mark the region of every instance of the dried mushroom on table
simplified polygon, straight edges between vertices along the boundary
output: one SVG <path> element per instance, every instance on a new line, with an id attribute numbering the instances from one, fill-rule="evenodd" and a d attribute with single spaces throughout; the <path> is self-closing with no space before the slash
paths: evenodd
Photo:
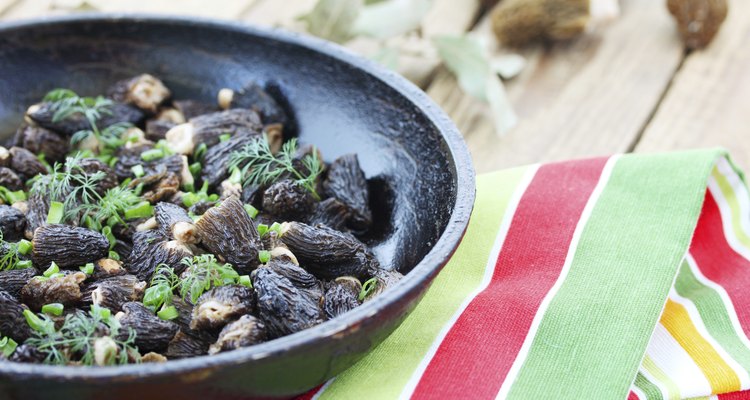
<path id="1" fill-rule="evenodd" d="M 327 164 L 315 145 L 298 146 L 296 138 L 283 142 L 282 133 L 291 116 L 256 83 L 218 91 L 217 104 L 172 98 L 172 92 L 159 78 L 144 74 L 118 81 L 101 97 L 83 97 L 68 89 L 55 89 L 27 110 L 25 121 L 7 147 L 0 147 L 0 360 L 63 365 L 112 365 L 143 362 L 157 362 L 235 350 L 298 332 L 350 311 L 399 281 L 401 273 L 381 268 L 371 249 L 361 239 L 373 224 L 368 183 L 355 154 L 346 154 Z"/>

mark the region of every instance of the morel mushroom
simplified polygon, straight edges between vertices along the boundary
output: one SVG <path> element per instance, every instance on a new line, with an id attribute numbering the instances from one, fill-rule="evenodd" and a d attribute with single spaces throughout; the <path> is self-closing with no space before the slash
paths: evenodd
<path id="1" fill-rule="evenodd" d="M 199 241 L 197 229 L 192 220 L 183 208 L 174 204 L 161 202 L 156 205 L 154 212 L 155 217 L 163 234 L 168 237 L 183 243 L 194 244 Z"/>
<path id="2" fill-rule="evenodd" d="M 128 332 L 130 328 L 136 332 L 135 343 L 140 352 L 159 351 L 165 350 L 179 329 L 175 323 L 163 320 L 154 315 L 151 311 L 140 303 L 134 302 L 129 302 L 122 305 L 123 314 L 118 314 L 117 317 L 123 329 L 120 330 L 118 339 L 125 340 L 128 338 Z"/>
<path id="3" fill-rule="evenodd" d="M 679 32 L 685 44 L 688 49 L 696 49 L 705 47 L 710 43 L 718 32 L 728 13 L 728 0 L 667 0 L 667 6 L 669 11 L 674 17 L 678 25 Z"/>
<path id="4" fill-rule="evenodd" d="M 168 345 L 165 355 L 170 359 L 176 359 L 199 356 L 207 354 L 212 343 L 208 341 L 201 340 L 200 338 L 186 333 L 180 329 L 175 335 Z"/>
<path id="5" fill-rule="evenodd" d="M 269 338 L 275 338 L 296 332 L 313 326 L 322 322 L 322 313 L 318 302 L 305 292 L 295 287 L 289 279 L 266 267 L 262 267 L 253 272 L 252 278 L 257 297 L 257 314 L 266 326 Z"/>
<path id="6" fill-rule="evenodd" d="M 145 281 L 140 281 L 135 275 L 120 275 L 95 281 L 85 287 L 83 291 L 82 300 L 83 302 L 95 304 L 114 311 L 120 310 L 125 303 L 142 300 L 145 289 L 147 285 Z"/>
<path id="7" fill-rule="evenodd" d="M 358 160 L 356 154 L 348 154 L 337 159 L 329 166 L 326 180 L 322 183 L 327 194 L 337 199 L 342 203 L 347 206 L 350 211 L 350 216 L 346 224 L 354 230 L 362 231 L 367 230 L 372 223 L 372 213 L 369 206 L 369 191 L 365 177 Z"/>
<path id="8" fill-rule="evenodd" d="M 141 75 L 120 81 L 114 84 L 108 93 L 110 97 L 116 101 L 124 103 L 131 103 L 139 108 L 152 113 L 156 113 L 158 106 L 170 97 L 171 93 L 161 80 L 149 74 L 141 74 Z"/>
<path id="9" fill-rule="evenodd" d="M 331 283 L 325 293 L 323 309 L 327 318 L 331 319 L 336 317 L 359 306 L 361 302 L 357 299 L 362 288 L 362 286 L 358 279 L 351 277 L 340 277 Z"/>
<path id="10" fill-rule="evenodd" d="M 36 229 L 45 225 L 46 225 L 46 220 L 49 208 L 49 197 L 41 194 L 32 194 L 27 201 L 26 221 L 27 220 L 24 236 L 28 239 L 33 239 Z"/>
<path id="11" fill-rule="evenodd" d="M 222 109 L 239 108 L 253 109 L 259 113 L 264 124 L 280 123 L 286 126 L 288 119 L 286 114 L 276 101 L 259 86 L 253 82 L 243 88 L 237 91 L 226 88 L 222 89 L 218 92 L 217 99 L 219 105 Z"/>
<path id="12" fill-rule="evenodd" d="M 203 142 L 209 147 L 217 144 L 221 135 L 227 134 L 236 135 L 247 134 L 256 136 L 261 134 L 262 128 L 258 114 L 253 110 L 233 109 L 225 111 L 216 112 L 199 116 L 191 119 L 186 123 L 175 126 L 166 133 L 165 137 L 172 150 L 182 154 L 192 154 L 195 147 Z"/>
<path id="13" fill-rule="evenodd" d="M 7 189 L 15 191 L 23 188 L 24 184 L 20 177 L 11 169 L 3 166 L 4 167 L 0 167 L 0 186 L 6 187 Z"/>
<path id="14" fill-rule="evenodd" d="M 347 222 L 350 219 L 351 209 L 335 198 L 332 197 L 317 203 L 314 211 L 309 220 L 310 225 L 316 226 L 320 224 L 328 226 L 330 228 L 341 231 L 345 231 Z"/>
<path id="15" fill-rule="evenodd" d="M 2 239 L 6 241 L 17 241 L 23 238 L 26 225 L 26 217 L 24 213 L 13 207 L 6 205 L 0 205 L 0 231 L 2 234 Z"/>
<path id="16" fill-rule="evenodd" d="M 0 271 L 0 290 L 5 291 L 16 299 L 20 299 L 21 290 L 33 277 L 37 275 L 37 271 L 33 268 L 26 268 L 24 269 L 15 269 L 3 271 Z"/>
<path id="17" fill-rule="evenodd" d="M 321 279 L 334 279 L 340 276 L 354 276 L 359 278 L 365 276 L 368 269 L 377 265 L 377 261 L 364 244 L 350 234 L 341 232 L 322 225 L 315 227 L 298 222 L 282 223 L 282 240 L 305 268 Z"/>
<path id="18" fill-rule="evenodd" d="M 86 275 L 82 272 L 73 272 L 67 271 L 59 275 L 47 278 L 43 277 L 36 277 L 30 280 L 21 290 L 21 299 L 31 310 L 39 312 L 45 304 L 58 303 L 65 305 L 74 305 L 81 301 L 82 295 L 80 285 L 86 280 Z"/>
<path id="19" fill-rule="evenodd" d="M 69 150 L 69 141 L 52 131 L 39 126 L 23 126 L 16 132 L 15 145 L 22 147 L 36 154 L 43 154 L 48 162 L 60 162 L 64 160 Z"/>
<path id="20" fill-rule="evenodd" d="M 367 294 L 364 299 L 364 302 L 367 302 L 380 294 L 387 289 L 394 286 L 397 283 L 404 277 L 399 271 L 377 268 L 372 272 L 371 272 L 375 281 L 374 286 Z"/>
<path id="21" fill-rule="evenodd" d="M 11 169 L 15 171 L 21 178 L 28 180 L 39 174 L 45 174 L 48 172 L 46 168 L 33 153 L 26 149 L 14 146 L 10 148 L 11 162 Z"/>
<path id="22" fill-rule="evenodd" d="M 91 129 L 89 121 L 82 114 L 74 114 L 67 118 L 63 119 L 55 119 L 54 116 L 57 111 L 57 105 L 50 102 L 43 102 L 29 107 L 26 112 L 26 116 L 38 125 L 56 132 L 71 136 L 79 131 Z M 107 107 L 108 112 L 102 114 L 97 125 L 99 127 L 105 127 L 110 126 L 116 123 L 129 123 L 135 125 L 139 124 L 143 120 L 145 116 L 144 112 L 132 105 L 115 102 Z"/>
<path id="23" fill-rule="evenodd" d="M 244 286 L 236 285 L 229 285 L 216 287 L 201 295 L 193 308 L 191 324 L 190 325 L 191 329 L 217 329 L 222 327 L 234 319 L 242 315 L 251 313 L 254 308 L 254 296 L 252 290 Z"/>
<path id="24" fill-rule="evenodd" d="M 53 224 L 40 227 L 34 231 L 32 260 L 38 268 L 47 268 L 52 262 L 56 262 L 58 266 L 65 268 L 79 267 L 107 256 L 109 249 L 109 242 L 105 236 L 97 232 L 88 229 L 59 224 Z"/>
<path id="25" fill-rule="evenodd" d="M 228 324 L 221 330 L 217 342 L 211 345 L 209 350 L 209 354 L 215 354 L 223 351 L 227 351 L 249 346 L 263 342 L 266 337 L 264 323 L 251 315 L 244 315 L 237 320 Z"/>
<path id="26" fill-rule="evenodd" d="M 205 155 L 201 172 L 201 178 L 205 181 L 209 183 L 209 186 L 214 187 L 227 177 L 228 168 L 231 158 L 232 153 L 239 150 L 246 145 L 249 141 L 258 140 L 260 136 L 260 132 L 251 134 L 245 133 L 238 133 L 228 140 L 209 147 Z"/>
<path id="27" fill-rule="evenodd" d="M 179 273 L 184 269 L 184 265 L 180 264 L 183 258 L 192 256 L 192 251 L 183 243 L 176 241 L 167 241 L 165 237 L 158 231 L 147 231 L 137 232 L 133 237 L 133 242 L 134 246 L 124 265 L 128 272 L 135 275 L 141 280 L 150 280 L 157 266 L 161 264 L 165 264 L 173 268 Z"/>
<path id="28" fill-rule="evenodd" d="M 20 343 L 26 340 L 31 334 L 31 330 L 24 317 L 23 312 L 26 308 L 12 295 L 0 289 L 0 331 L 3 335 L 7 336 Z"/>
<path id="29" fill-rule="evenodd" d="M 35 363 L 39 363 L 43 362 L 46 357 L 46 353 L 31 345 L 25 344 L 20 344 L 7 360 L 15 362 Z"/>
<path id="30" fill-rule="evenodd" d="M 260 237 L 255 226 L 245 210 L 241 202 L 235 197 L 231 197 L 224 200 L 219 206 L 209 209 L 196 223 L 200 236 L 202 245 L 221 260 L 231 264 L 237 269 L 240 274 L 247 274 L 259 265 L 258 252 L 261 247 Z"/>
<path id="31" fill-rule="evenodd" d="M 307 220 L 307 216 L 315 209 L 315 200 L 310 192 L 300 184 L 290 179 L 284 179 L 269 186 L 265 191 L 263 195 L 263 210 L 283 220 Z"/>

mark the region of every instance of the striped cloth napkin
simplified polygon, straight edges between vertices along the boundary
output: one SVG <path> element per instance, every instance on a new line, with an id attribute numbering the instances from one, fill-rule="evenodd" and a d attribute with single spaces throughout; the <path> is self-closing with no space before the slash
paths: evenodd
<path id="1" fill-rule="evenodd" d="M 627 399 L 750 398 L 750 367 L 750 197 L 742 177 L 721 149 L 654 155 L 627 155 L 524 167 L 479 176 L 477 184 L 477 201 L 465 238 L 449 264 L 445 267 L 415 311 L 390 337 L 355 366 L 304 397 L 326 399 Z"/>

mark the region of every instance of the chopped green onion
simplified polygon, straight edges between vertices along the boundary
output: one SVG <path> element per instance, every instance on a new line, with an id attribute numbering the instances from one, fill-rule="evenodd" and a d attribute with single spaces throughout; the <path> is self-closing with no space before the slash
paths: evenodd
<path id="1" fill-rule="evenodd" d="M 262 224 L 258 224 L 257 229 L 258 232 L 261 237 L 266 235 L 265 234 L 268 232 L 269 229 L 268 225 L 261 223 Z"/>
<path id="2" fill-rule="evenodd" d="M 24 269 L 29 268 L 33 266 L 33 264 L 31 260 L 23 260 L 18 262 L 17 262 L 15 266 L 15 269 Z"/>
<path id="3" fill-rule="evenodd" d="M 114 167 L 117 163 L 119 159 L 118 157 L 113 157 L 109 160 L 108 164 L 111 168 L 115 168 Z"/>
<path id="4" fill-rule="evenodd" d="M 131 170 L 136 177 L 139 178 L 145 175 L 145 172 L 143 166 L 140 164 L 139 164 L 132 167 L 131 166 Z"/>
<path id="5" fill-rule="evenodd" d="M 280 237 L 281 233 L 281 224 L 277 222 L 274 222 L 269 228 L 270 231 L 273 231 L 276 232 Z"/>
<path id="6" fill-rule="evenodd" d="M 51 279 L 55 278 L 64 277 L 64 274 L 60 272 L 55 273 L 52 274 L 47 278 Z"/>
<path id="7" fill-rule="evenodd" d="M 194 154 L 194 158 L 197 160 L 202 160 L 207 150 L 207 145 L 204 143 L 202 143 L 196 147 Z"/>
<path id="8" fill-rule="evenodd" d="M 235 167 L 236 168 L 233 168 L 230 176 L 228 179 L 230 183 L 235 184 L 240 184 L 242 179 L 242 174 L 239 168 Z"/>
<path id="9" fill-rule="evenodd" d="M 252 284 L 250 277 L 247 275 L 242 275 L 237 279 L 237 283 L 246 287 L 251 288 L 253 287 Z"/>
<path id="10" fill-rule="evenodd" d="M 102 235 L 106 237 L 109 242 L 109 248 L 112 249 L 116 243 L 116 239 L 112 232 L 112 229 L 108 221 L 108 226 L 103 227 L 101 231 Z"/>
<path id="11" fill-rule="evenodd" d="M 259 261 L 264 264 L 268 262 L 270 260 L 271 256 L 271 255 L 270 251 L 264 250 L 258 252 Z"/>
<path id="12" fill-rule="evenodd" d="M 53 321 L 46 319 L 44 320 L 35 314 L 30 310 L 23 310 L 23 314 L 29 326 L 33 329 L 39 332 L 45 333 L 50 332 L 54 330 L 54 325 Z"/>
<path id="13" fill-rule="evenodd" d="M 142 201 L 136 205 L 125 210 L 124 215 L 126 219 L 133 219 L 151 217 L 153 214 L 153 206 L 147 201 Z"/>
<path id="14" fill-rule="evenodd" d="M 154 148 L 162 150 L 165 156 L 166 156 L 174 154 L 174 153 L 168 142 L 164 139 L 160 139 L 156 144 Z"/>
<path id="15" fill-rule="evenodd" d="M 141 159 L 145 161 L 152 161 L 160 159 L 164 157 L 165 155 L 164 151 L 161 149 L 154 148 L 143 152 L 142 154 L 141 152 Z"/>
<path id="16" fill-rule="evenodd" d="M 178 311 L 175 306 L 169 306 L 165 308 L 163 308 L 157 312 L 157 315 L 160 319 L 165 320 L 171 320 L 177 318 L 179 315 Z"/>
<path id="17" fill-rule="evenodd" d="M 377 286 L 378 282 L 377 278 L 372 278 L 368 280 L 362 285 L 362 288 L 358 296 L 358 299 L 360 302 L 364 300 L 372 291 L 374 291 Z"/>
<path id="18" fill-rule="evenodd" d="M 32 243 L 27 240 L 23 239 L 19 241 L 17 245 L 19 254 L 23 255 L 27 255 L 32 249 Z"/>
<path id="19" fill-rule="evenodd" d="M 187 193 L 182 196 L 182 200 L 183 204 L 187 207 L 190 207 L 197 203 L 201 201 L 200 196 L 195 193 Z"/>
<path id="20" fill-rule="evenodd" d="M 122 181 L 121 186 L 122 187 L 128 187 L 130 183 L 131 181 L 132 183 L 132 179 L 133 178 L 129 177 Z"/>
<path id="21" fill-rule="evenodd" d="M 259 211 L 256 208 L 249 204 L 244 204 L 244 208 L 250 217 L 250 218 L 254 218 L 258 215 Z"/>
<path id="22" fill-rule="evenodd" d="M 50 204 L 49 210 L 46 222 L 49 224 L 56 224 L 61 223 L 63 217 L 64 209 L 64 204 L 60 202 L 52 201 Z"/>
<path id="23" fill-rule="evenodd" d="M 0 350 L 6 358 L 13 354 L 18 345 L 14 340 L 8 337 L 3 337 L 3 338 L 0 342 Z"/>
<path id="24" fill-rule="evenodd" d="M 62 315 L 62 314 L 64 310 L 64 305 L 60 303 L 51 303 L 49 304 L 45 304 L 42 308 L 42 313 L 50 315 L 58 316 Z"/>
<path id="25" fill-rule="evenodd" d="M 200 162 L 196 162 L 194 163 L 189 165 L 189 170 L 192 175 L 197 176 L 199 175 L 202 169 L 202 166 Z"/>
<path id="26" fill-rule="evenodd" d="M 219 199 L 219 195 L 217 194 L 212 194 L 207 197 L 208 202 L 209 201 L 218 201 Z"/>
<path id="27" fill-rule="evenodd" d="M 43 276 L 47 277 L 51 277 L 54 274 L 59 273 L 59 266 L 53 261 L 48 268 L 43 272 Z"/>
<path id="28" fill-rule="evenodd" d="M 108 254 L 108 258 L 109 258 L 116 261 L 120 261 L 120 255 L 116 252 L 114 250 L 110 250 Z"/>
<path id="29" fill-rule="evenodd" d="M 221 142 L 225 142 L 231 139 L 231 134 L 227 133 L 219 136 L 219 141 Z"/>
<path id="30" fill-rule="evenodd" d="M 11 191 L 3 186 L 0 186 L 0 195 L 7 204 L 12 204 L 17 202 L 27 200 L 26 194 L 23 190 L 15 191 Z"/>
<path id="31" fill-rule="evenodd" d="M 83 266 L 82 266 L 78 268 L 87 275 L 91 275 L 94 273 L 95 267 L 94 263 L 88 263 Z"/>
<path id="32" fill-rule="evenodd" d="M 189 193 L 195 191 L 194 183 L 192 182 L 187 183 L 183 184 L 183 187 L 184 191 Z"/>
<path id="33" fill-rule="evenodd" d="M 110 318 L 111 316 L 111 311 L 107 308 L 105 308 L 95 304 L 94 303 L 91 307 L 91 314 L 100 317 L 100 319 L 105 320 Z"/>

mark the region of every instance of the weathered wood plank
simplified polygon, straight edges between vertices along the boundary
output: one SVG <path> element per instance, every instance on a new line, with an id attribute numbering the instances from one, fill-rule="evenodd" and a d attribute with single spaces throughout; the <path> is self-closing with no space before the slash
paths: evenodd
<path id="1" fill-rule="evenodd" d="M 57 15 L 63 13 L 61 10 L 52 10 L 51 8 L 52 0 L 20 0 L 6 10 L 0 17 L 4 20 L 13 20 L 38 17 L 48 15 Z"/>
<path id="2" fill-rule="evenodd" d="M 8 9 L 20 0 L 0 0 L 0 18 L 2 18 L 2 14 Z"/>
<path id="3" fill-rule="evenodd" d="M 650 116 L 683 57 L 683 52 L 669 15 L 664 8 L 655 6 L 653 0 L 629 0 L 622 3 L 622 15 L 608 26 L 601 27 L 575 41 L 528 49 L 522 53 L 529 62 L 521 75 L 506 83 L 509 96 L 520 118 L 520 124 L 504 137 L 496 136 L 487 106 L 462 94 L 453 78 L 445 72 L 440 72 L 428 90 L 429 94 L 449 113 L 465 136 L 479 172 L 517 165 L 627 151 Z M 480 25 L 477 33 L 491 37 L 486 23 Z"/>
<path id="4" fill-rule="evenodd" d="M 445 34 L 460 34 L 470 29 L 480 8 L 480 0 L 466 0 L 458 2 L 454 0 L 434 0 L 430 9 L 420 26 L 419 33 L 386 40 L 385 46 L 401 49 L 396 70 L 420 86 L 426 87 L 440 62 L 430 42 L 433 36 Z M 242 19 L 248 22 L 263 26 L 281 27 L 295 31 L 304 31 L 304 27 L 295 19 L 300 15 L 304 14 L 315 6 L 316 0 L 295 0 L 287 2 L 283 7 L 279 7 L 278 0 L 259 0 L 243 14 Z M 378 40 L 360 37 L 348 42 L 345 46 L 357 53 L 371 56 L 377 53 L 384 45 Z"/>
<path id="5" fill-rule="evenodd" d="M 703 147 L 723 146 L 730 150 L 735 161 L 746 170 L 750 165 L 750 71 L 750 2 L 745 0 L 732 0 L 729 15 L 717 37 L 707 49 L 691 53 L 675 77 L 670 89 L 637 146 L 636 151 L 657 151 Z"/>
<path id="6" fill-rule="evenodd" d="M 254 0 L 213 0 L 209 7 L 204 0 L 181 0 L 178 5 L 172 0 L 131 1 L 127 0 L 87 0 L 85 5 L 81 6 L 82 1 L 74 0 L 20 0 L 0 16 L 3 19 L 17 19 L 64 14 L 79 11 L 126 12 L 159 13 L 164 13 L 176 15 L 190 15 L 217 18 L 237 19 Z M 3 2 L 13 0 L 0 0 L 0 11 Z"/>

